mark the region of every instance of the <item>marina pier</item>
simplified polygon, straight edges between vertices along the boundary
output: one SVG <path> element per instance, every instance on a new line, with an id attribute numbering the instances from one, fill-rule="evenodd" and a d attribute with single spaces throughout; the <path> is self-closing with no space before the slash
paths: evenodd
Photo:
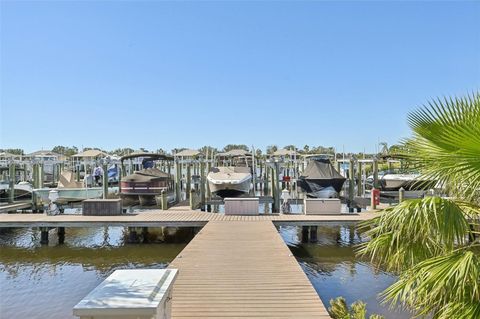
<path id="1" fill-rule="evenodd" d="M 152 210 L 145 212 L 115 216 L 99 216 L 65 215 L 50 216 L 42 214 L 0 214 L 0 228 L 13 227 L 26 227 L 39 228 L 41 232 L 41 243 L 48 243 L 48 230 L 57 228 L 59 243 L 63 243 L 66 227 L 95 227 L 118 226 L 128 227 L 131 232 L 148 231 L 148 227 L 203 227 L 168 267 L 179 269 L 179 275 L 173 289 L 172 310 L 172 318 L 331 318 L 312 285 L 296 260 L 280 236 L 275 226 L 289 225 L 302 226 L 302 234 L 310 232 L 310 240 L 316 240 L 317 225 L 352 224 L 375 217 L 375 212 L 366 212 L 359 214 L 326 215 L 272 214 L 249 216 L 238 215 L 234 216 L 188 210 Z"/>

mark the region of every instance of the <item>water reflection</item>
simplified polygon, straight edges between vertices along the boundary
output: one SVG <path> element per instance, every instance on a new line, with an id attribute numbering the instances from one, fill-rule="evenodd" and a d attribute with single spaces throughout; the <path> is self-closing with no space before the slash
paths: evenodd
<path id="1" fill-rule="evenodd" d="M 148 239 L 151 244 L 128 244 L 125 227 L 107 227 L 105 228 L 66 228 L 65 245 L 56 245 L 55 240 L 56 236 L 55 231 L 50 232 L 50 246 L 39 246 L 39 230 L 29 229 L 17 229 L 1 230 L 0 235 L 0 303 L 2 318 L 73 318 L 71 308 L 86 295 L 115 269 L 136 268 L 164 268 L 176 257 L 193 235 L 191 229 L 173 229 L 155 228 L 149 229 Z M 410 318 L 409 314 L 390 311 L 379 303 L 378 294 L 395 281 L 396 277 L 392 274 L 376 268 L 366 261 L 356 257 L 354 246 L 366 239 L 352 226 L 318 226 L 318 243 L 301 244 L 301 227 L 279 227 L 280 233 L 294 254 L 323 301 L 327 306 L 330 299 L 343 295 L 349 304 L 359 299 L 367 302 L 367 311 L 382 314 L 391 319 Z M 165 241 L 182 243 L 166 244 Z"/>
<path id="2" fill-rule="evenodd" d="M 392 310 L 381 304 L 377 295 L 397 280 L 395 275 L 372 266 L 368 261 L 357 257 L 355 253 L 355 246 L 366 239 L 353 226 L 318 226 L 318 243 L 301 243 L 301 227 L 285 226 L 279 228 L 281 235 L 297 259 L 325 305 L 329 306 L 329 301 L 339 296 L 343 296 L 349 305 L 359 299 L 367 303 L 367 309 L 369 313 L 375 313 L 383 315 L 389 319 L 397 319 L 410 318 L 411 314 L 397 310 Z"/>
<path id="3" fill-rule="evenodd" d="M 116 269 L 147 268 L 165 268 L 178 254 L 185 246 L 191 236 L 179 236 L 183 243 L 171 244 L 160 243 L 150 244 L 126 244 L 126 230 L 122 227 L 109 227 L 107 228 L 66 228 L 65 245 L 56 245 L 50 241 L 50 246 L 40 246 L 38 231 L 31 229 L 11 229 L 0 232 L 0 280 L 2 289 L 0 291 L 0 307 L 3 318 L 73 318 L 72 311 L 73 306 L 85 296 L 105 278 Z M 152 228 L 151 236 L 157 239 L 164 234 Z M 175 236 L 174 231 L 167 230 L 168 236 Z M 56 237 L 54 233 L 49 235 L 52 240 Z"/>

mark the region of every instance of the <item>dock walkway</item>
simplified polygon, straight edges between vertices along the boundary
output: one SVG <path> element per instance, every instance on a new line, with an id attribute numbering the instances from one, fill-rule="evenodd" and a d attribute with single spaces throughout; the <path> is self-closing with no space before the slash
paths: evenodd
<path id="1" fill-rule="evenodd" d="M 110 226 L 133 227 L 204 227 L 173 261 L 170 267 L 179 269 L 179 277 L 174 285 L 172 305 L 172 319 L 199 318 L 270 318 L 323 319 L 330 318 L 327 311 L 311 283 L 282 239 L 275 226 L 282 225 L 308 226 L 352 223 L 373 218 L 379 215 L 373 212 L 365 212 L 357 214 L 323 215 L 307 215 L 299 214 L 283 215 L 266 214 L 253 216 L 238 216 L 187 210 L 155 210 L 116 216 L 98 216 L 66 215 L 48 216 L 44 214 L 0 214 L 0 227 L 34 227 L 47 228 L 42 230 L 42 240 L 48 241 L 48 228 L 63 227 L 105 227 Z"/>
<path id="2" fill-rule="evenodd" d="M 277 215 L 273 214 L 267 214 L 251 216 L 237 216 L 186 210 L 182 211 L 170 210 L 165 211 L 159 210 L 149 210 L 151 211 L 140 212 L 136 214 L 127 214 L 115 216 L 95 216 L 71 215 L 67 214 L 63 215 L 49 216 L 42 214 L 0 214 L 0 227 L 103 227 L 112 226 L 135 227 L 200 227 L 204 226 L 211 221 L 270 221 L 277 225 L 286 225 L 305 226 L 320 225 L 332 223 L 341 223 L 356 222 L 370 219 L 378 215 L 373 212 L 363 212 L 359 214 L 322 215 L 284 214 Z"/>
<path id="3" fill-rule="evenodd" d="M 179 275 L 173 290 L 172 318 L 311 318 L 322 319 L 331 318 L 310 282 L 284 242 L 271 221 L 264 220 L 252 223 L 247 221 L 210 221 L 171 264 L 170 268 L 179 268 Z"/>

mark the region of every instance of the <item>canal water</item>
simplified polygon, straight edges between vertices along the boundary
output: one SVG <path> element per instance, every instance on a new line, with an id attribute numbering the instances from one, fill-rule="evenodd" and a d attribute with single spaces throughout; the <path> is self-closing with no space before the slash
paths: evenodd
<path id="1" fill-rule="evenodd" d="M 39 246 L 39 232 L 29 229 L 0 230 L 0 312 L 2 318 L 48 318 L 57 319 L 72 318 L 72 307 L 93 289 L 115 269 L 136 268 L 165 268 L 186 245 L 191 238 L 191 231 L 181 231 L 177 233 L 171 229 L 166 232 L 159 229 L 150 230 L 150 244 L 127 244 L 125 229 L 121 227 L 110 227 L 106 228 L 66 228 L 65 245 L 55 245 L 55 234 L 51 234 L 49 246 Z M 393 312 L 379 304 L 377 294 L 395 281 L 395 276 L 374 268 L 370 264 L 355 257 L 354 245 L 362 240 L 352 227 L 319 227 L 318 236 L 319 242 L 314 244 L 300 244 L 300 229 L 296 227 L 279 227 L 280 233 L 296 257 L 326 306 L 333 297 L 344 296 L 348 303 L 361 299 L 366 302 L 368 310 L 395 319 L 409 318 L 408 314 Z"/>

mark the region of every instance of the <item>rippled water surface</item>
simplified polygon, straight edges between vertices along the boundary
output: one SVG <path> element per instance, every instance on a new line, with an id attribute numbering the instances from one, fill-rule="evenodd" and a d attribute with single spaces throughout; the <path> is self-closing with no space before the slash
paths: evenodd
<path id="1" fill-rule="evenodd" d="M 3 231 L 0 235 L 0 308 L 1 318 L 73 318 L 72 307 L 84 297 L 104 279 L 116 269 L 131 268 L 165 268 L 184 247 L 187 243 L 175 244 L 154 243 L 150 244 L 125 244 L 124 228 L 120 227 L 94 228 L 66 229 L 65 245 L 55 245 L 55 233 L 50 234 L 51 246 L 39 246 L 39 232 L 28 229 L 18 229 Z M 182 242 L 189 239 L 181 238 Z"/>
<path id="2" fill-rule="evenodd" d="M 185 246 L 193 235 L 190 229 L 150 229 L 149 244 L 126 244 L 126 230 L 122 227 L 110 227 L 108 228 L 66 228 L 65 245 L 57 245 L 55 231 L 50 231 L 50 246 L 41 246 L 39 242 L 40 232 L 30 229 L 0 230 L 0 318 L 72 318 L 72 307 L 85 296 L 115 269 L 130 268 L 165 268 Z M 349 304 L 360 298 L 367 303 L 369 312 L 384 314 L 386 318 L 401 319 L 411 317 L 404 313 L 395 313 L 380 305 L 376 295 L 395 281 L 395 276 L 374 268 L 370 264 L 355 257 L 354 245 L 362 240 L 352 227 L 340 226 L 318 227 L 318 244 L 300 244 L 301 230 L 297 227 L 280 227 L 280 233 L 294 254 L 327 307 L 329 300 L 338 296 L 344 296 Z"/>
<path id="3" fill-rule="evenodd" d="M 369 314 L 376 313 L 382 315 L 389 319 L 404 319 L 412 317 L 408 313 L 398 310 L 392 310 L 387 306 L 381 304 L 378 294 L 390 285 L 396 281 L 396 275 L 375 268 L 368 262 L 355 256 L 355 246 L 363 240 L 353 226 L 338 226 L 318 227 L 318 242 L 301 244 L 301 227 L 280 227 L 281 235 L 294 254 L 325 305 L 328 308 L 330 300 L 340 296 L 344 297 L 349 305 L 359 299 L 366 303 Z"/>

